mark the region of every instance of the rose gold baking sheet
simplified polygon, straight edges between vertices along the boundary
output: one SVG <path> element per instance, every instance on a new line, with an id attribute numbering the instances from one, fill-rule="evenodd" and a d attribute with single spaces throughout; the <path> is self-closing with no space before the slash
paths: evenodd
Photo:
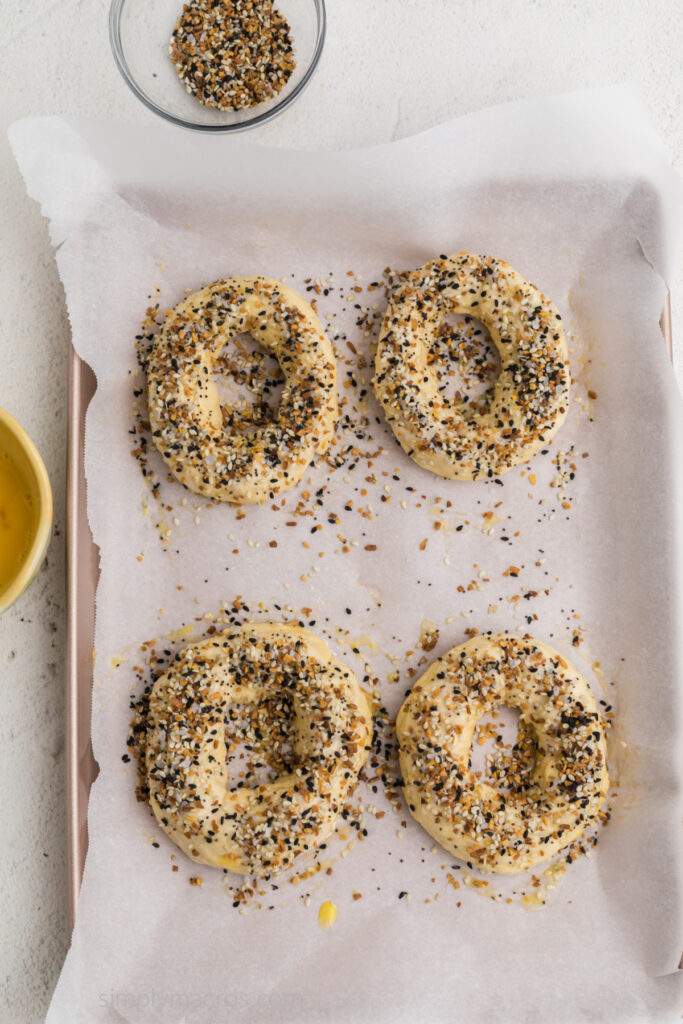
<path id="1" fill-rule="evenodd" d="M 71 346 L 69 369 L 69 438 L 67 496 L 67 561 L 68 619 L 66 673 L 67 691 L 67 744 L 70 914 L 73 927 L 87 849 L 87 807 L 90 788 L 99 770 L 93 756 L 90 733 L 93 675 L 93 653 L 95 618 L 95 595 L 99 574 L 98 550 L 93 541 L 86 510 L 86 485 L 83 460 L 86 411 L 96 389 L 96 379 L 90 367 L 79 358 Z M 673 358 L 670 302 L 668 296 L 660 323 L 669 354 Z"/>
<path id="2" fill-rule="evenodd" d="M 93 656 L 95 613 L 95 594 L 99 573 L 98 550 L 93 541 L 87 517 L 84 459 L 85 416 L 89 402 L 96 390 L 96 379 L 88 365 L 79 358 L 70 346 L 69 373 L 69 414 L 67 500 L 67 582 L 68 604 L 66 670 L 67 730 L 67 763 L 69 883 L 69 905 L 71 922 L 73 926 L 87 848 L 87 806 L 90 789 L 98 771 L 92 750 L 90 730 L 93 677 Z"/>

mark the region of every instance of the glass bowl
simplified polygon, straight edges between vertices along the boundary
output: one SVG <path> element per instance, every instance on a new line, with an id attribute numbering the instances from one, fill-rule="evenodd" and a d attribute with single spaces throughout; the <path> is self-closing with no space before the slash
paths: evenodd
<path id="1" fill-rule="evenodd" d="M 183 10 L 183 0 L 112 0 L 109 19 L 110 41 L 115 61 L 124 79 L 133 92 L 146 107 L 167 121 L 191 130 L 213 133 L 239 132 L 265 123 L 277 116 L 293 104 L 311 79 L 317 67 L 323 48 L 326 26 L 325 0 L 275 0 L 275 5 L 290 25 L 297 67 L 283 89 L 272 99 L 249 109 L 237 110 L 219 110 L 207 107 L 187 92 L 168 53 L 172 32 Z"/>

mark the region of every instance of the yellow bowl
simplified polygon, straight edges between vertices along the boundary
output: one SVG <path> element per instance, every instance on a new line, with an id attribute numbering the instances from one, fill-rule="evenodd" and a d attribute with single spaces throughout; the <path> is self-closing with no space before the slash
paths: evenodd
<path id="1" fill-rule="evenodd" d="M 26 493 L 26 513 L 28 520 L 28 537 L 23 555 L 17 560 L 16 568 L 11 571 L 8 578 L 0 580 L 0 614 L 7 610 L 28 587 L 37 574 L 46 555 L 51 535 L 53 512 L 52 494 L 48 476 L 39 452 L 24 430 L 10 414 L 0 408 L 0 458 L 9 460 L 7 479 L 18 474 Z M 0 485 L 0 529 L 4 513 L 3 502 L 8 501 L 10 496 L 3 493 Z"/>

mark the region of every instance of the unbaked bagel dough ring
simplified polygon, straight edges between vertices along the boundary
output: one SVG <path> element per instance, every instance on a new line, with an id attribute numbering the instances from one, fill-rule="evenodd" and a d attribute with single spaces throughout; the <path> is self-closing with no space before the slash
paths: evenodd
<path id="1" fill-rule="evenodd" d="M 504 261 L 463 253 L 456 256 L 441 256 L 408 275 L 390 301 L 380 330 L 373 385 L 394 433 L 404 450 L 422 467 L 449 479 L 470 480 L 502 474 L 520 462 L 525 462 L 550 441 L 564 419 L 569 406 L 570 372 L 566 341 L 560 315 L 553 303 Z M 437 369 L 427 361 L 432 339 L 445 314 L 467 314 L 483 322 L 500 357 L 500 376 L 482 401 L 471 405 L 455 404 L 442 394 Z"/>
<path id="2" fill-rule="evenodd" d="M 238 504 L 263 502 L 298 482 L 315 455 L 325 452 L 331 443 L 338 415 L 336 364 L 333 349 L 311 307 L 291 287 L 264 277 L 235 277 L 213 284 L 192 295 L 171 310 L 152 347 L 148 363 L 148 402 L 151 428 L 155 443 L 174 476 L 194 493 Z M 229 337 L 247 331 L 278 359 L 286 381 L 274 422 L 242 433 L 225 431 L 217 385 L 211 377 L 219 355 Z"/>
<path id="3" fill-rule="evenodd" d="M 330 836 L 367 756 L 372 735 L 372 718 L 367 699 L 353 673 L 334 657 L 325 643 L 311 632 L 291 624 L 248 624 L 213 636 L 184 650 L 155 682 L 150 697 L 146 744 L 146 773 L 151 807 L 160 826 L 188 856 L 197 862 L 244 874 L 269 875 L 285 868 L 300 854 L 314 849 Z M 237 704 L 267 706 L 268 700 L 291 702 L 293 729 L 291 768 L 263 785 L 228 789 L 227 753 L 230 740 L 229 709 Z"/>
<path id="4" fill-rule="evenodd" d="M 477 636 L 435 661 L 413 687 L 400 710 L 396 723 L 405 796 L 414 818 L 451 854 L 484 870 L 508 874 L 520 872 L 546 860 L 580 836 L 596 820 L 609 786 L 604 731 L 595 701 L 586 681 L 556 650 L 536 640 L 503 634 Z M 530 753 L 524 770 L 518 771 L 507 792 L 478 778 L 469 765 L 475 729 L 480 718 L 500 703 L 520 710 L 519 735 Z"/>

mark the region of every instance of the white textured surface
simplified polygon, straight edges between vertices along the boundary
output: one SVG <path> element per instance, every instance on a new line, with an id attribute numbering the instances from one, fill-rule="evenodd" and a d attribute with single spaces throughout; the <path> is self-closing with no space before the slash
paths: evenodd
<path id="1" fill-rule="evenodd" d="M 252 134 L 261 141 L 289 146 L 332 148 L 363 145 L 405 135 L 484 106 L 530 95 L 618 82 L 638 85 L 679 169 L 683 169 L 682 85 L 683 23 L 676 0 L 601 0 L 587 8 L 583 0 L 458 0 L 329 0 L 329 38 L 318 75 L 297 105 L 281 119 Z M 65 608 L 63 564 L 67 319 L 46 228 L 34 203 L 27 200 L 4 135 L 0 141 L 0 186 L 2 190 L 1 351 L 0 404 L 16 415 L 33 436 L 45 458 L 55 491 L 56 533 L 46 567 L 28 594 L 0 620 L 1 732 L 3 787 L 2 928 L 0 932 L 0 988 L 6 1001 L 0 1010 L 1 1021 L 23 1024 L 41 1019 L 68 945 L 65 844 L 63 674 Z M 110 57 L 106 26 L 107 0 L 35 0 L 3 5 L 3 127 L 18 117 L 50 113 L 69 113 L 146 122 L 153 120 L 122 83 Z M 673 284 L 674 333 L 683 320 L 683 273 Z"/>

